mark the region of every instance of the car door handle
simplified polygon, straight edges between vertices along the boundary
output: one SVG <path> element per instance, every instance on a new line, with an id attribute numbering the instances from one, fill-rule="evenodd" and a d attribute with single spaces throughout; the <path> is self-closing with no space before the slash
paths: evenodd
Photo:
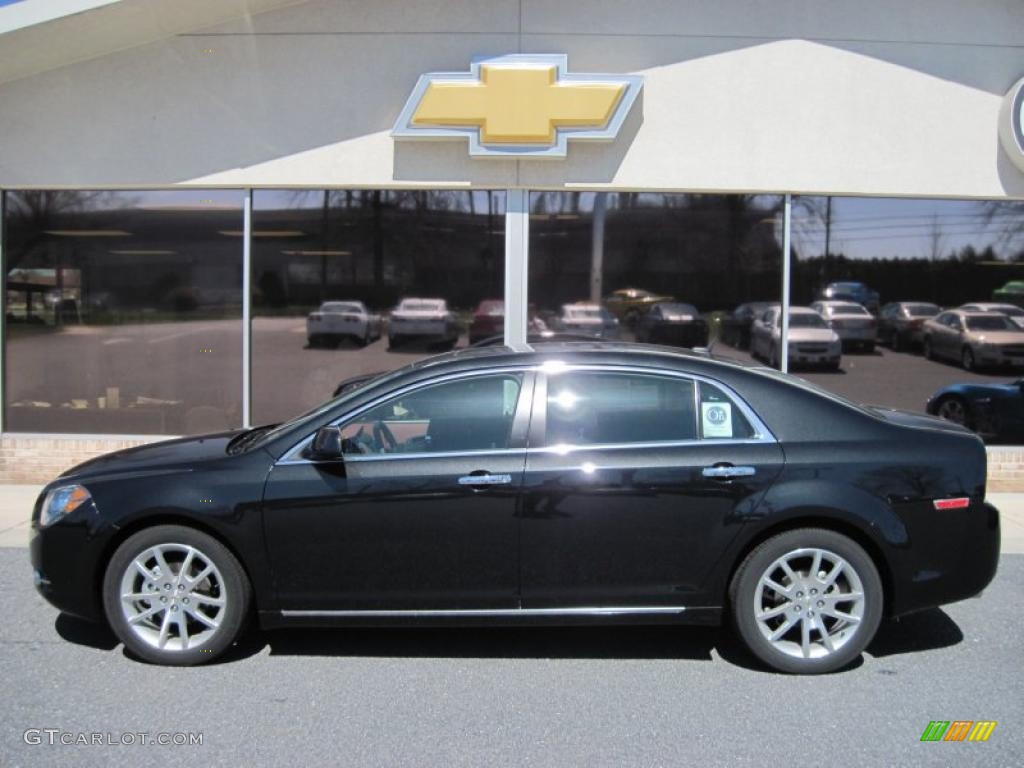
<path id="1" fill-rule="evenodd" d="M 718 465 L 702 468 L 702 474 L 705 477 L 719 479 L 730 479 L 736 477 L 748 477 L 756 474 L 756 468 L 749 466 Z"/>
<path id="2" fill-rule="evenodd" d="M 458 485 L 473 487 L 511 484 L 513 478 L 508 474 L 496 474 L 482 473 L 480 474 L 472 474 L 458 478 Z"/>

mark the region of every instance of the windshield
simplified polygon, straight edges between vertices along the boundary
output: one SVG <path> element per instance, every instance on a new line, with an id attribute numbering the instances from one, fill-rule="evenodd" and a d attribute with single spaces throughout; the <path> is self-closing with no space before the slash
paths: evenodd
<path id="1" fill-rule="evenodd" d="M 665 303 L 658 305 L 664 315 L 686 315 L 695 316 L 699 313 L 694 306 L 682 303 Z"/>
<path id="2" fill-rule="evenodd" d="M 815 313 L 790 313 L 789 326 L 792 328 L 827 328 L 828 326 L 822 317 Z"/>
<path id="3" fill-rule="evenodd" d="M 1004 315 L 993 314 L 989 316 L 970 316 L 966 318 L 966 324 L 968 329 L 974 331 L 1018 330 L 1018 327 L 1009 318 Z"/>
<path id="4" fill-rule="evenodd" d="M 321 311 L 326 312 L 338 313 L 339 312 L 362 312 L 363 309 L 361 305 L 353 303 L 330 302 L 322 304 Z"/>
<path id="5" fill-rule="evenodd" d="M 931 317 L 937 315 L 941 310 L 937 305 L 931 304 L 909 304 L 905 306 L 906 312 L 913 317 Z"/>
<path id="6" fill-rule="evenodd" d="M 865 308 L 858 304 L 846 303 L 847 304 L 832 305 L 829 310 L 831 314 L 860 315 L 871 315 Z"/>
<path id="7" fill-rule="evenodd" d="M 992 308 L 991 311 L 997 312 L 1012 317 L 1019 317 L 1024 316 L 1024 309 L 1011 305 L 1001 305 Z"/>
<path id="8" fill-rule="evenodd" d="M 398 307 L 399 311 L 443 311 L 445 305 L 443 301 L 439 300 L 405 300 Z"/>
<path id="9" fill-rule="evenodd" d="M 267 443 L 295 427 L 316 420 L 323 414 L 327 412 L 343 401 L 351 398 L 358 394 L 368 383 L 376 384 L 388 381 L 404 374 L 409 366 L 405 366 L 392 372 L 375 377 L 353 387 L 309 410 L 260 434 L 254 442 L 247 444 L 245 448 L 253 448 Z M 265 430 L 267 427 L 258 427 L 257 430 Z"/>

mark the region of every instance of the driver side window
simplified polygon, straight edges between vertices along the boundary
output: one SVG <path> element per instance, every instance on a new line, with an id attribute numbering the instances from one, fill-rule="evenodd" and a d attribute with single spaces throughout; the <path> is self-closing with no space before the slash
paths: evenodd
<path id="1" fill-rule="evenodd" d="M 499 450 L 509 448 L 513 421 L 521 387 L 522 374 L 504 374 L 488 376 L 474 376 L 425 387 L 398 396 L 364 412 L 342 426 L 343 452 L 347 455 L 405 454 Z"/>

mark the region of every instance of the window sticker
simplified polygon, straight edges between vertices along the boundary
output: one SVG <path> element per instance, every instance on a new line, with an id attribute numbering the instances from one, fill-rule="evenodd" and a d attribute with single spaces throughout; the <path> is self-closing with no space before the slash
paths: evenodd
<path id="1" fill-rule="evenodd" d="M 732 403 L 720 402 L 701 402 L 703 434 L 704 437 L 732 437 L 733 433 L 732 418 Z"/>

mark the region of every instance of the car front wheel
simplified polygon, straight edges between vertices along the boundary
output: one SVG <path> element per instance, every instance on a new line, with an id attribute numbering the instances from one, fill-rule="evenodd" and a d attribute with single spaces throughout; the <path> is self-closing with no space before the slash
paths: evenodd
<path id="1" fill-rule="evenodd" d="M 789 531 L 770 538 L 754 549 L 737 570 L 730 588 L 730 598 L 734 622 L 743 642 L 757 658 L 778 671 L 797 674 L 818 674 L 834 671 L 851 663 L 870 642 L 878 628 L 882 614 L 883 590 L 878 572 L 872 560 L 860 546 L 846 536 L 825 529 L 807 528 Z"/>
<path id="2" fill-rule="evenodd" d="M 105 612 L 111 627 L 129 651 L 144 660 L 163 665 L 190 666 L 215 659 L 231 646 L 237 637 L 248 613 L 251 590 L 246 574 L 233 554 L 213 537 L 191 528 L 174 525 L 161 525 L 145 529 L 131 536 L 116 550 L 107 567 L 103 589 Z"/>

